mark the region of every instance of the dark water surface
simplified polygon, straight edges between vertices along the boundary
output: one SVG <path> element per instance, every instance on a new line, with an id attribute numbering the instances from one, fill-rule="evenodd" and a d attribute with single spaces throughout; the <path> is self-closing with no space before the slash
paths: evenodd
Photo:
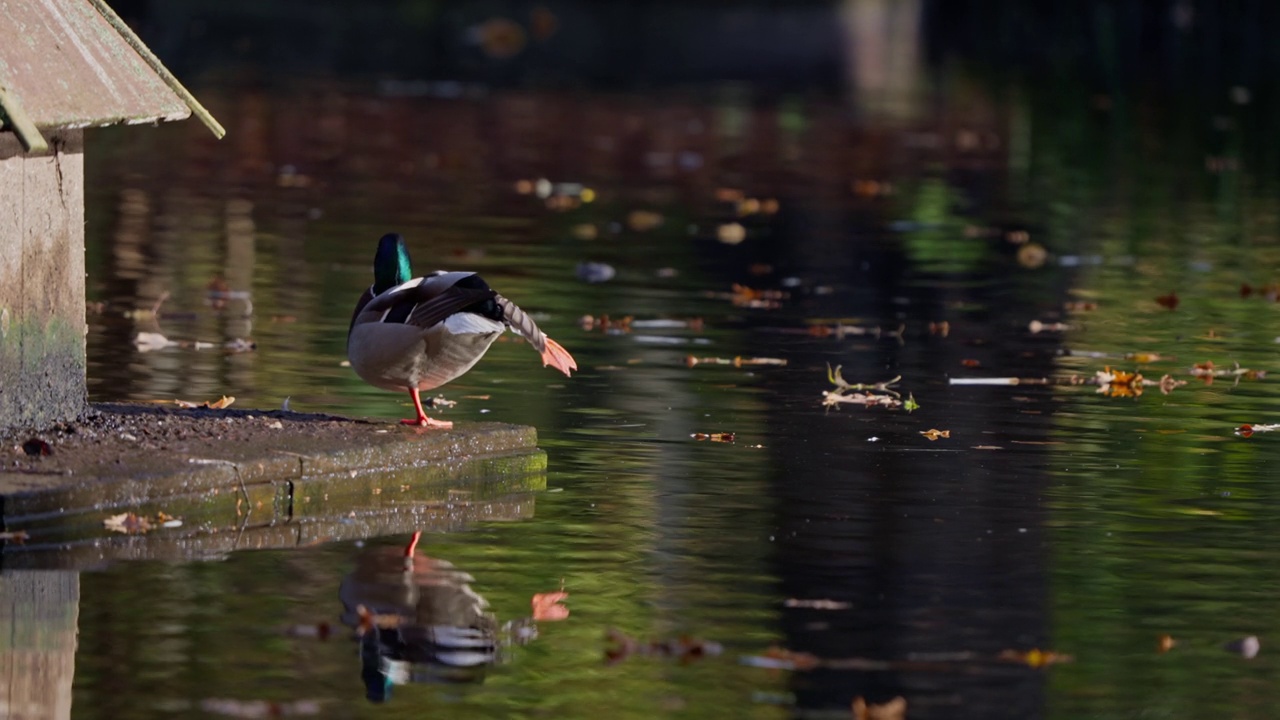
<path id="1" fill-rule="evenodd" d="M 403 232 L 419 268 L 477 269 L 574 353 L 582 370 L 569 380 L 541 367 L 527 347 L 505 342 L 442 394 L 459 403 L 440 417 L 536 425 L 551 468 L 530 518 L 423 536 L 419 551 L 471 576 L 442 571 L 483 598 L 508 636 L 492 663 L 462 672 L 436 657 L 375 705 L 342 601 L 408 537 L 386 537 L 183 564 L 125 563 L 80 575 L 71 716 L 111 718 L 291 714 L 330 717 L 848 717 L 855 696 L 877 705 L 902 695 L 910 718 L 1240 717 L 1264 714 L 1280 702 L 1269 644 L 1278 623 L 1280 495 L 1268 480 L 1278 455 L 1271 435 L 1234 436 L 1236 425 L 1271 421 L 1273 380 L 1191 377 L 1193 363 L 1269 371 L 1280 326 L 1275 303 L 1239 288 L 1273 283 L 1278 253 L 1274 180 L 1249 174 L 1246 137 L 1209 111 L 1193 134 L 1148 127 L 1087 93 L 980 89 L 956 77 L 928 105 L 870 114 L 841 100 L 800 95 L 758 100 L 736 87 L 617 95 L 505 91 L 449 99 L 403 88 L 306 83 L 281 93 L 228 82 L 197 93 L 231 131 L 220 144 L 196 124 L 93 132 L 88 147 L 89 377 L 92 400 L 235 399 L 240 406 L 401 418 L 407 399 L 366 386 L 343 363 L 346 327 L 380 233 Z M 1112 397 L 1088 385 L 950 386 L 949 378 L 1091 377 L 1106 366 L 1189 382 L 1166 395 L 1151 385 L 1138 397 Z M 900 379 L 919 410 L 822 406 L 830 363 L 852 384 Z M 719 655 L 684 660 L 638 655 L 606 663 L 610 627 L 645 642 L 719 643 Z M 252 337 L 253 353 L 179 347 L 141 353 L 132 341 L 140 330 L 213 345 Z M 572 615 L 528 633 L 531 596 L 564 586 Z M 820 658 L 793 671 L 752 666 L 780 648 Z M 688 357 L 785 359 L 786 366 L 690 364 Z M 1261 637 L 1262 653 L 1248 661 L 1221 646 L 1246 634 Z M 608 263 L 617 275 L 599 284 L 579 280 L 581 261 Z M 587 328 L 582 316 L 634 317 L 629 327 Z M 1071 655 L 1075 661 L 1036 668 L 1031 649 Z M 289 635 L 286 628 L 332 626 L 325 640 Z M 654 319 L 700 320 L 690 328 L 644 327 Z M 694 440 L 693 433 L 734 433 L 732 444 Z M 733 283 L 783 294 L 751 299 Z M 1177 639 L 1172 652 L 1156 651 L 1162 633 Z M 1070 326 L 1032 333 L 1032 321 Z M 1176 292 L 1174 311 L 1155 299 Z"/>

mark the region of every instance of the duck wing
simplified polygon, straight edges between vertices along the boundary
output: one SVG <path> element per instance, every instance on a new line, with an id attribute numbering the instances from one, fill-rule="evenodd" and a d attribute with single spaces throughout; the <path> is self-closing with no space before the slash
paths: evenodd
<path id="1" fill-rule="evenodd" d="M 352 326 L 365 323 L 401 323 L 427 329 L 442 322 L 452 314 L 468 311 L 486 315 L 486 305 L 498 295 L 474 273 L 464 272 L 447 272 L 414 279 L 374 296 L 368 289 L 355 310 Z"/>

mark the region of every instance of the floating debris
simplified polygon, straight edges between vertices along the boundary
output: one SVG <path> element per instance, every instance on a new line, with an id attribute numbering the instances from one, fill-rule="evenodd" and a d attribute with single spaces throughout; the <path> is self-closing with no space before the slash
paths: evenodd
<path id="1" fill-rule="evenodd" d="M 763 357 L 750 357 L 746 358 L 739 356 L 732 358 L 706 357 L 698 357 L 690 355 L 686 357 L 686 365 L 691 368 L 700 365 L 731 365 L 738 368 L 746 366 L 786 366 L 788 362 L 786 359 Z"/>
<path id="2" fill-rule="evenodd" d="M 1235 429 L 1235 434 L 1242 437 L 1248 438 L 1257 433 L 1273 432 L 1280 429 L 1280 424 L 1244 424 Z"/>
<path id="3" fill-rule="evenodd" d="M 579 326 L 584 330 L 589 332 L 597 329 L 602 332 L 616 334 L 624 334 L 631 332 L 631 324 L 634 318 L 628 315 L 618 319 L 614 319 L 607 315 L 596 316 L 584 315 L 578 321 Z"/>
<path id="4" fill-rule="evenodd" d="M 1071 325 L 1060 322 L 1056 322 L 1046 323 L 1039 320 L 1032 320 L 1027 327 L 1031 333 L 1036 334 L 1043 332 L 1065 332 L 1071 329 Z"/>
<path id="5" fill-rule="evenodd" d="M 827 363 L 827 375 L 829 382 L 837 386 L 835 391 L 823 391 L 823 406 L 829 408 L 844 404 L 863 405 L 867 407 L 876 407 L 897 408 L 903 405 L 900 394 L 891 388 L 901 380 L 901 375 L 888 380 L 870 384 L 858 383 L 850 383 L 842 377 L 842 365 L 837 365 L 834 369 Z M 915 408 L 920 407 L 915 403 Z"/>
<path id="6" fill-rule="evenodd" d="M 175 347 L 198 350 L 207 350 L 219 347 L 230 353 L 239 353 L 248 352 L 256 349 L 256 342 L 248 339 L 238 338 L 227 341 L 220 346 L 216 343 L 200 341 L 174 341 L 157 332 L 139 332 L 134 338 L 135 348 L 140 352 L 151 352 Z"/>
<path id="7" fill-rule="evenodd" d="M 29 538 L 28 533 L 24 530 L 16 530 L 14 531 L 10 531 L 0 532 L 0 541 L 5 542 L 13 542 L 17 544 L 22 544 Z"/>
<path id="8" fill-rule="evenodd" d="M 105 530 L 127 534 L 142 534 L 148 532 L 152 527 L 148 518 L 139 516 L 132 512 L 128 512 L 108 517 L 103 522 Z"/>
<path id="9" fill-rule="evenodd" d="M 1098 387 L 1097 392 L 1114 397 L 1136 397 L 1141 395 L 1144 388 L 1153 386 L 1159 388 L 1162 394 L 1169 394 L 1175 389 L 1186 384 L 1186 380 L 1179 380 L 1168 374 L 1163 375 L 1159 380 L 1148 379 L 1135 372 L 1114 371 L 1108 366 L 1091 377 L 1076 375 L 1052 378 L 1048 377 L 1034 378 L 1005 377 L 989 378 L 948 378 L 949 385 L 993 386 L 1047 385 L 1058 386 L 1071 386 L 1094 385 Z"/>
<path id="10" fill-rule="evenodd" d="M 823 391 L 823 407 L 833 407 L 843 404 L 862 405 L 866 407 L 882 407 L 893 409 L 903 406 L 901 400 L 890 396 L 865 393 L 841 394 L 837 392 L 831 392 Z"/>
<path id="11" fill-rule="evenodd" d="M 1223 646 L 1225 650 L 1239 655 L 1245 659 L 1252 659 L 1256 657 L 1260 651 L 1260 641 L 1257 636 L 1251 635 L 1227 643 Z"/>
<path id="12" fill-rule="evenodd" d="M 1075 661 L 1072 656 L 1051 651 L 1043 651 L 1037 648 L 1026 651 L 1021 651 L 1006 649 L 999 654 L 998 659 L 1002 661 L 1019 663 L 1034 668 L 1040 668 L 1055 664 L 1067 663 Z"/>
<path id="13" fill-rule="evenodd" d="M 633 210 L 628 215 L 626 221 L 627 226 L 632 230 L 638 232 L 646 232 L 660 227 L 664 222 L 664 216 L 659 212 L 647 210 Z"/>
<path id="14" fill-rule="evenodd" d="M 718 643 L 688 636 L 667 640 L 642 641 L 631 637 L 613 627 L 606 631 L 605 663 L 611 665 L 621 662 L 633 656 L 650 657 L 673 658 L 685 663 L 711 656 L 719 656 L 723 651 L 723 647 Z"/>
<path id="15" fill-rule="evenodd" d="M 532 618 L 537 621 L 559 621 L 569 618 L 570 610 L 561 603 L 570 596 L 562 590 L 555 592 L 534 594 L 531 599 Z"/>
<path id="16" fill-rule="evenodd" d="M 1254 370 L 1247 368 L 1243 368 L 1236 362 L 1233 368 L 1216 368 L 1212 360 L 1201 363 L 1196 363 L 1190 370 L 1191 376 L 1203 379 L 1206 385 L 1212 384 L 1215 378 L 1234 378 L 1237 385 L 1241 379 L 1252 380 L 1258 380 L 1266 378 L 1266 370 Z"/>
<path id="17" fill-rule="evenodd" d="M 920 434 L 930 441 L 935 441 L 941 438 L 950 439 L 950 430 L 939 430 L 935 428 L 932 428 L 926 431 L 920 431 Z"/>
<path id="18" fill-rule="evenodd" d="M 196 403 L 175 398 L 172 402 L 181 408 L 188 409 L 224 409 L 235 403 L 235 397 L 229 396 L 222 396 L 220 399 L 201 403 Z"/>
<path id="19" fill-rule="evenodd" d="M 735 222 L 718 225 L 716 234 L 718 241 L 727 245 L 738 245 L 746 239 L 746 230 L 742 224 Z"/>
<path id="20" fill-rule="evenodd" d="M 575 274 L 578 280 L 593 284 L 606 282 L 612 279 L 616 276 L 616 270 L 613 266 L 603 262 L 585 261 L 577 264 L 575 268 Z"/>
<path id="21" fill-rule="evenodd" d="M 710 298 L 730 300 L 735 306 L 758 309 L 775 309 L 781 306 L 781 301 L 790 297 L 786 291 L 778 290 L 760 290 L 734 283 L 728 293 L 723 292 L 707 291 L 703 295 Z"/>
<path id="22" fill-rule="evenodd" d="M 1155 302 L 1161 306 L 1171 311 L 1176 310 L 1180 300 L 1175 292 L 1171 292 L 1166 295 L 1160 296 L 1155 298 Z"/>
<path id="23" fill-rule="evenodd" d="M 726 433 L 721 433 L 692 433 L 690 437 L 699 441 L 706 441 L 724 443 L 735 443 L 735 433 L 730 432 Z"/>
<path id="24" fill-rule="evenodd" d="M 1175 640 L 1170 634 L 1161 634 L 1157 640 L 1157 651 L 1160 653 L 1166 653 L 1173 649 L 1177 645 Z"/>
<path id="25" fill-rule="evenodd" d="M 868 704 L 862 696 L 858 696 L 853 700 L 851 708 L 853 720 L 904 720 L 907 707 L 907 702 L 904 697 L 898 696 L 885 703 L 876 705 Z"/>
<path id="26" fill-rule="evenodd" d="M 808 326 L 804 332 L 813 337 L 834 337 L 838 340 L 848 337 L 869 336 L 878 339 L 884 337 L 895 338 L 900 342 L 904 342 L 905 325 L 901 325 L 895 329 L 886 329 L 879 327 L 865 327 L 842 323 L 837 323 L 833 325 L 818 324 Z"/>

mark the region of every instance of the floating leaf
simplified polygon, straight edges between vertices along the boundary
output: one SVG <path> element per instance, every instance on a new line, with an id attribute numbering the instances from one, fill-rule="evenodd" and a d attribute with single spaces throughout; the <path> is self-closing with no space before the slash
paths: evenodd
<path id="1" fill-rule="evenodd" d="M 940 430 L 932 428 L 926 431 L 920 431 L 920 434 L 931 441 L 935 441 L 941 438 L 950 438 L 950 430 Z"/>
<path id="2" fill-rule="evenodd" d="M 105 529 L 115 532 L 127 534 L 143 534 L 151 529 L 151 523 L 147 518 L 139 516 L 131 512 L 110 516 L 103 521 Z"/>
<path id="3" fill-rule="evenodd" d="M 1170 634 L 1161 634 L 1157 641 L 1157 651 L 1160 653 L 1165 653 L 1171 650 L 1175 647 L 1176 643 L 1175 639 Z"/>
<path id="4" fill-rule="evenodd" d="M 852 703 L 852 715 L 855 720 L 904 720 L 907 706 L 906 699 L 899 695 L 886 703 L 875 705 L 868 704 L 862 696 L 857 696 Z"/>
<path id="5" fill-rule="evenodd" d="M 997 658 L 1001 660 L 1025 664 L 1033 668 L 1038 668 L 1050 665 L 1071 662 L 1075 659 L 1072 656 L 1051 651 L 1044 651 L 1037 648 L 1023 652 L 1010 649 L 1002 651 Z"/>
<path id="6" fill-rule="evenodd" d="M 735 433 L 694 433 L 690 435 L 694 440 L 727 443 L 733 443 L 735 440 Z"/>
<path id="7" fill-rule="evenodd" d="M 557 621 L 569 618 L 570 610 L 560 603 L 569 597 L 568 593 L 561 591 L 535 594 L 531 597 L 532 614 L 533 619 L 537 621 Z"/>
<path id="8" fill-rule="evenodd" d="M 914 411 L 920 409 L 920 405 L 914 398 L 913 394 L 909 393 L 907 400 L 904 403 L 903 408 L 909 413 Z"/>
<path id="9" fill-rule="evenodd" d="M 1155 302 L 1171 311 L 1175 310 L 1180 302 L 1176 292 L 1170 292 L 1169 294 L 1161 296 L 1155 298 Z"/>
<path id="10" fill-rule="evenodd" d="M 175 399 L 173 402 L 180 407 L 186 409 L 224 409 L 235 402 L 235 398 L 230 396 L 222 396 L 220 399 L 201 403 L 196 403 L 179 399 Z"/>

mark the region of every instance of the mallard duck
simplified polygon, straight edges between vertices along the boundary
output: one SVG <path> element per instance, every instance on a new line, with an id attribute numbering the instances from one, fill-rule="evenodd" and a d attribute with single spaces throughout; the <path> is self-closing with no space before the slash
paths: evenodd
<path id="1" fill-rule="evenodd" d="M 411 277 L 411 260 L 402 236 L 391 232 L 380 239 L 374 260 L 374 284 L 361 295 L 354 312 L 348 334 L 347 353 L 351 366 L 362 379 L 380 389 L 410 393 L 418 416 L 400 423 L 442 429 L 452 428 L 452 423 L 426 417 L 419 392 L 435 389 L 466 373 L 478 362 L 493 342 L 508 327 L 527 340 L 541 356 L 543 363 L 569 375 L 578 368 L 571 354 L 539 329 L 531 317 L 509 300 L 493 290 L 481 277 L 473 272 L 436 271 L 422 277 Z"/>

